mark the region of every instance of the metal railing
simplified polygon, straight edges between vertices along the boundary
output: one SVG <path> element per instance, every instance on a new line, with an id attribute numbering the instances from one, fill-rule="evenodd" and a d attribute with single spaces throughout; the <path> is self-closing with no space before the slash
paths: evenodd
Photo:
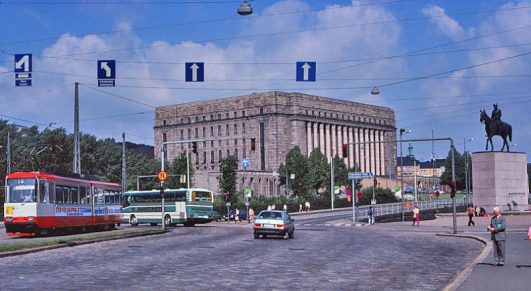
<path id="1" fill-rule="evenodd" d="M 402 214 L 402 207 L 400 202 L 398 203 L 391 203 L 371 205 L 360 206 L 357 211 L 358 211 L 357 215 L 358 221 L 368 220 L 368 213 L 369 206 L 373 206 L 373 213 L 374 217 L 392 214 Z M 411 207 L 407 208 L 403 208 L 405 213 L 411 213 L 415 204 L 420 210 L 424 210 L 439 209 L 447 207 L 452 207 L 452 200 L 450 199 L 448 200 L 437 200 L 425 201 L 411 202 Z M 465 201 L 460 199 L 456 199 L 456 206 L 461 206 L 465 205 Z"/>

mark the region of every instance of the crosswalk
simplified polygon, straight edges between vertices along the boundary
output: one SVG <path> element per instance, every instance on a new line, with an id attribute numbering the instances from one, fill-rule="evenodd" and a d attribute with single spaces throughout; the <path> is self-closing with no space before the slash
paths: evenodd
<path id="1" fill-rule="evenodd" d="M 301 224 L 296 224 L 296 226 L 309 226 L 316 227 L 314 226 L 335 227 L 362 227 L 369 226 L 368 224 L 364 223 L 320 223 L 305 223 Z"/>

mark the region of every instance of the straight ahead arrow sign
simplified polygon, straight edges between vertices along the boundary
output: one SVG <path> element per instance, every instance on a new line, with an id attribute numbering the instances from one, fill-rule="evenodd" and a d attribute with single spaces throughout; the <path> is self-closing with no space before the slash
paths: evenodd
<path id="1" fill-rule="evenodd" d="M 191 67 L 190 65 L 190 69 L 192 70 L 192 82 L 197 82 L 197 74 L 199 67 L 196 63 L 193 63 Z"/>
<path id="2" fill-rule="evenodd" d="M 311 67 L 308 63 L 304 63 L 303 67 L 302 65 L 303 71 L 303 81 L 308 81 L 309 79 L 309 71 L 311 68 Z"/>
<path id="3" fill-rule="evenodd" d="M 316 79 L 316 62 L 297 62 L 296 65 L 296 81 L 309 82 L 314 82 Z"/>

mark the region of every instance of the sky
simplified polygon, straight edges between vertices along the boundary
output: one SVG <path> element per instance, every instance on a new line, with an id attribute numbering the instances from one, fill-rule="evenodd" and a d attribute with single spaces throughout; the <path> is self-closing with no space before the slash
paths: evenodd
<path id="1" fill-rule="evenodd" d="M 74 84 L 79 82 L 80 110 L 80 131 L 102 138 L 115 138 L 118 142 L 125 131 L 127 141 L 153 145 L 154 108 L 158 106 L 270 91 L 298 92 L 389 107 L 396 112 L 396 127 L 410 130 L 402 139 L 438 138 L 452 138 L 458 151 L 463 152 L 465 145 L 468 151 L 485 151 L 485 130 L 479 120 L 481 108 L 491 113 L 493 103 L 497 103 L 502 111 L 502 120 L 512 125 L 513 133 L 510 150 L 531 153 L 531 124 L 529 120 L 531 106 L 531 1 L 393 0 L 356 1 L 326 0 L 249 0 L 254 12 L 250 16 L 239 16 L 236 12 L 242 0 L 108 0 L 2 0 L 0 4 L 0 118 L 23 126 L 64 127 L 70 134 L 73 130 Z M 14 55 L 32 53 L 32 87 L 15 87 Z M 420 161 L 446 157 L 449 149 L 448 142 L 413 143 L 413 153 Z M 116 87 L 97 87 L 97 60 L 116 60 Z M 315 61 L 317 65 L 316 82 L 295 82 L 297 61 Z M 192 83 L 185 81 L 185 62 L 205 62 L 205 81 Z M 493 137 L 495 151 L 502 147 L 501 137 Z M 376 86 L 380 95 L 371 95 L 371 89 Z M 408 146 L 404 143 L 404 156 Z"/>

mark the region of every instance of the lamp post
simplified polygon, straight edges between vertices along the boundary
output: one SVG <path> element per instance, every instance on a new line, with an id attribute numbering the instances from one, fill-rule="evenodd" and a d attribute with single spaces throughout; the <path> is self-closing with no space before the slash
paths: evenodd
<path id="1" fill-rule="evenodd" d="M 237 11 L 237 12 L 239 15 L 244 16 L 249 15 L 253 13 L 253 10 L 251 6 L 248 2 L 248 0 L 243 0 L 243 1 L 239 7 Z"/>
<path id="2" fill-rule="evenodd" d="M 405 133 L 409 133 L 412 131 L 408 129 L 401 128 L 399 131 L 400 145 L 400 170 L 401 196 L 402 222 L 406 221 L 405 220 L 404 211 L 404 195 L 403 176 L 403 163 L 402 144 L 402 135 Z"/>

